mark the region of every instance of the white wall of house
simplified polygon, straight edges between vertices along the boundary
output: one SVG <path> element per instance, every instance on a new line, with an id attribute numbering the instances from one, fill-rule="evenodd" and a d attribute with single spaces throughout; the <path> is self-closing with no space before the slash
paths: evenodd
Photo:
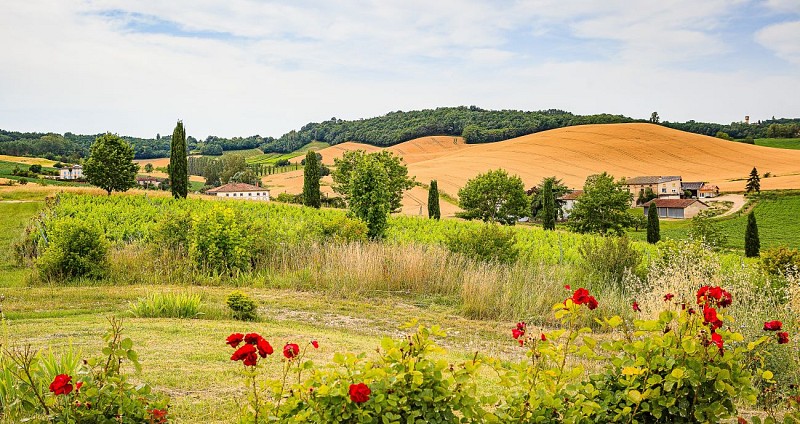
<path id="1" fill-rule="evenodd" d="M 220 192 L 216 193 L 217 197 L 232 199 L 257 200 L 266 201 L 270 200 L 269 190 L 265 190 L 263 191 L 258 191 L 236 192 Z"/>
<path id="2" fill-rule="evenodd" d="M 563 217 L 564 219 L 568 219 L 569 215 L 571 214 L 571 210 L 575 207 L 576 200 L 571 199 L 569 200 L 561 200 L 562 203 L 563 201 L 562 207 Z"/>
<path id="3" fill-rule="evenodd" d="M 83 178 L 82 167 L 68 167 L 64 168 L 61 168 L 59 172 L 61 179 L 67 179 L 69 180 L 74 179 L 78 179 Z"/>

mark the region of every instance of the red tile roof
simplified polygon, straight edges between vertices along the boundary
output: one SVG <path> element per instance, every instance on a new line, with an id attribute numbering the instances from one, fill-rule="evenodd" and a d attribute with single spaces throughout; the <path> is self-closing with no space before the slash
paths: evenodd
<path id="1" fill-rule="evenodd" d="M 215 193 L 238 192 L 269 191 L 263 187 L 259 187 L 252 185 L 244 183 L 235 183 L 229 183 L 213 189 L 208 190 L 207 193 Z"/>
<path id="2" fill-rule="evenodd" d="M 643 204 L 642 207 L 648 207 L 654 203 L 655 203 L 657 207 L 664 208 L 678 208 L 683 209 L 697 202 L 705 206 L 709 206 L 708 205 L 696 199 L 655 199 L 650 201 Z"/>
<path id="3" fill-rule="evenodd" d="M 568 193 L 558 198 L 558 200 L 575 200 L 580 197 L 583 193 L 583 190 L 575 190 L 570 193 Z"/>

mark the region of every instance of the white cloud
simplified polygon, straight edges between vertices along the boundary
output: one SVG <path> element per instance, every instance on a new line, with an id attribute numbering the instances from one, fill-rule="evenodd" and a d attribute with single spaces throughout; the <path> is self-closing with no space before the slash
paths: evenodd
<path id="1" fill-rule="evenodd" d="M 756 34 L 756 40 L 764 47 L 772 51 L 779 57 L 795 64 L 800 65 L 800 21 L 794 21 L 777 24 L 766 27 Z"/>

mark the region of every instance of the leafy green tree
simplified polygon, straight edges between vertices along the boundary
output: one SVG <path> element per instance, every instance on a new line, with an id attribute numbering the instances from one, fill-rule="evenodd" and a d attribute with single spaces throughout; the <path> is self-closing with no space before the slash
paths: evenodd
<path id="1" fill-rule="evenodd" d="M 542 193 L 542 209 L 540 213 L 544 230 L 555 230 L 556 216 L 557 211 L 555 197 L 553 191 L 553 180 L 546 179 Z"/>
<path id="2" fill-rule="evenodd" d="M 517 176 L 509 176 L 505 170 L 498 169 L 477 176 L 469 180 L 459 191 L 459 206 L 465 211 L 458 216 L 468 219 L 480 219 L 486 222 L 498 222 L 509 225 L 513 225 L 519 217 L 525 215 L 528 204 L 522 180 Z"/>
<path id="3" fill-rule="evenodd" d="M 750 194 L 754 192 L 758 194 L 760 191 L 760 177 L 755 166 L 751 172 L 748 178 L 746 185 L 746 194 Z"/>
<path id="4" fill-rule="evenodd" d="M 248 169 L 248 167 L 244 156 L 236 154 L 232 154 L 230 155 L 226 155 L 221 158 L 221 170 L 219 177 L 223 184 L 227 184 L 231 180 L 233 176 Z"/>
<path id="5" fill-rule="evenodd" d="M 230 178 L 229 182 L 236 182 L 248 184 L 253 185 L 259 185 L 259 179 L 253 170 L 247 168 L 246 170 L 240 171 L 235 174 Z"/>
<path id="6" fill-rule="evenodd" d="M 145 172 L 149 173 L 153 172 L 154 168 L 152 164 L 153 163 L 146 163 L 144 167 Z"/>
<path id="7" fill-rule="evenodd" d="M 543 178 L 540 184 L 528 190 L 527 192 L 531 199 L 531 218 L 541 218 L 540 214 L 542 210 L 544 196 L 542 195 L 545 184 L 549 181 L 551 182 L 551 188 L 553 196 L 556 199 L 568 193 L 570 190 L 562 181 L 554 176 Z M 562 204 L 558 201 L 555 202 L 556 214 L 556 219 L 563 216 Z"/>
<path id="8" fill-rule="evenodd" d="M 304 205 L 319 209 L 321 206 L 320 179 L 320 167 L 319 160 L 317 153 L 309 150 L 304 161 L 304 183 L 302 195 Z"/>
<path id="9" fill-rule="evenodd" d="M 361 150 L 345 152 L 342 158 L 334 159 L 336 169 L 332 174 L 334 184 L 333 188 L 335 192 L 341 195 L 349 202 L 349 198 L 352 188 L 353 170 L 362 162 L 369 160 L 377 161 L 383 167 L 387 174 L 388 180 L 387 188 L 390 200 L 390 212 L 398 212 L 401 207 L 403 192 L 415 186 L 414 179 L 408 176 L 408 171 L 401 158 L 386 151 L 368 154 Z"/>
<path id="10" fill-rule="evenodd" d="M 42 172 L 42 166 L 38 164 L 37 164 L 30 165 L 29 170 L 29 171 L 35 174 L 38 174 Z"/>
<path id="11" fill-rule="evenodd" d="M 760 242 L 756 218 L 752 210 L 748 215 L 748 221 L 745 234 L 745 257 L 758 257 L 760 254 Z"/>
<path id="12" fill-rule="evenodd" d="M 627 211 L 632 201 L 632 196 L 620 182 L 615 182 L 613 176 L 604 172 L 589 176 L 584 185 L 584 192 L 580 197 L 571 211 L 569 225 L 574 231 L 582 233 L 594 233 L 607 234 L 612 233 L 620 235 L 624 233 L 624 229 L 629 225 L 630 221 Z"/>
<path id="13" fill-rule="evenodd" d="M 373 239 L 379 239 L 383 237 L 388 223 L 388 216 L 391 210 L 391 204 L 390 177 L 382 162 L 375 156 L 367 156 L 363 160 L 359 160 L 351 170 L 348 198 L 348 205 L 352 214 L 366 223 L 368 230 L 368 238 Z"/>
<path id="14" fill-rule="evenodd" d="M 91 147 L 89 158 L 85 161 L 84 174 L 88 182 L 107 191 L 108 196 L 113 191 L 124 191 L 137 186 L 135 179 L 139 166 L 133 162 L 134 152 L 131 145 L 118 136 L 107 133 L 98 137 Z"/>
<path id="15" fill-rule="evenodd" d="M 658 214 L 658 210 L 657 206 L 653 203 L 648 209 L 647 226 L 647 239 L 648 243 L 654 244 L 660 241 L 660 224 Z"/>
<path id="16" fill-rule="evenodd" d="M 651 115 L 649 121 L 652 123 L 657 124 L 660 122 L 660 118 L 657 112 L 653 111 Z"/>
<path id="17" fill-rule="evenodd" d="M 649 201 L 657 198 L 658 196 L 651 187 L 647 187 L 639 191 L 640 192 L 636 202 L 638 206 L 639 205 L 649 202 Z"/>
<path id="18" fill-rule="evenodd" d="M 438 184 L 437 180 L 431 180 L 428 196 L 428 212 L 429 218 L 439 220 L 441 215 L 440 208 L 440 203 L 438 189 Z"/>
<path id="19" fill-rule="evenodd" d="M 188 152 L 185 131 L 182 121 L 178 120 L 171 139 L 170 162 L 168 168 L 172 195 L 176 198 L 186 198 L 188 193 L 188 167 L 187 156 Z"/>

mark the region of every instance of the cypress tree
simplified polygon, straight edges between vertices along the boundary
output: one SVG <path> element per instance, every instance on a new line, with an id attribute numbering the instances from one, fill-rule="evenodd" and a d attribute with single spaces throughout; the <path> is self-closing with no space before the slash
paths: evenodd
<path id="1" fill-rule="evenodd" d="M 647 239 L 648 243 L 654 244 L 660 241 L 660 224 L 658 214 L 658 208 L 653 201 L 648 209 L 647 230 Z"/>
<path id="2" fill-rule="evenodd" d="M 760 254 L 760 243 L 756 219 L 753 210 L 748 215 L 748 221 L 745 234 L 745 253 L 746 257 L 758 257 Z"/>
<path id="3" fill-rule="evenodd" d="M 546 230 L 555 230 L 556 214 L 555 201 L 553 193 L 553 181 L 550 179 L 546 179 L 542 191 L 542 209 L 541 213 L 543 229 Z"/>
<path id="4" fill-rule="evenodd" d="M 760 193 L 760 178 L 756 167 L 754 167 L 751 172 L 748 178 L 746 186 L 746 193 L 749 194 L 753 192 Z"/>
<path id="5" fill-rule="evenodd" d="M 303 204 L 312 207 L 320 209 L 321 205 L 320 184 L 320 169 L 318 157 L 316 152 L 309 150 L 306 155 L 304 169 Z"/>
<path id="6" fill-rule="evenodd" d="M 170 161 L 168 169 L 172 195 L 176 198 L 186 198 L 188 193 L 188 169 L 187 148 L 185 130 L 182 121 L 179 120 L 173 132 L 171 143 Z"/>
<path id="7" fill-rule="evenodd" d="M 439 220 L 440 218 L 440 205 L 437 180 L 431 180 L 428 198 L 428 212 L 429 218 Z"/>

